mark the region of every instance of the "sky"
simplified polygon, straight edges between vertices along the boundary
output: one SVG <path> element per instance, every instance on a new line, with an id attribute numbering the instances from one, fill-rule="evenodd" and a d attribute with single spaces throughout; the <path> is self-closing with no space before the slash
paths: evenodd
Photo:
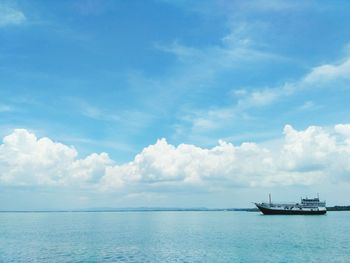
<path id="1" fill-rule="evenodd" d="M 266 201 L 270 192 L 274 201 L 297 201 L 302 196 L 314 197 L 317 193 L 331 205 L 350 204 L 350 21 L 350 1 L 330 1 L 221 0 L 213 1 L 177 0 L 122 1 L 114 0 L 12 1 L 0 0 L 0 210 L 72 209 L 106 207 L 251 207 L 254 201 Z"/>

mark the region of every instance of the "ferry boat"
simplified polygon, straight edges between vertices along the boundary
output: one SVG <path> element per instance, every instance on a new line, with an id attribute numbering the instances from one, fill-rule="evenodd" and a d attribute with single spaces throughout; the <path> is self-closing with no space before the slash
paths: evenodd
<path id="1" fill-rule="evenodd" d="M 321 215 L 326 214 L 327 210 L 326 209 L 326 201 L 321 202 L 319 197 L 315 198 L 301 198 L 301 203 L 271 203 L 271 193 L 269 196 L 269 203 L 255 203 L 258 209 L 265 215 Z"/>

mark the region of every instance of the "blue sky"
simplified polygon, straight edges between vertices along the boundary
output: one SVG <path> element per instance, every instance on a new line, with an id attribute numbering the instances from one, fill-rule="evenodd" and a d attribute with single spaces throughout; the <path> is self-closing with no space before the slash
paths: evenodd
<path id="1" fill-rule="evenodd" d="M 13 200 L 1 203 L 1 208 L 46 208 L 108 206 L 247 206 L 247 197 L 260 198 L 268 192 L 287 192 L 287 199 L 322 191 L 329 195 L 338 189 L 343 189 L 334 198 L 333 203 L 344 201 L 348 185 L 346 158 L 337 165 L 331 156 L 347 153 L 349 113 L 350 39 L 349 1 L 181 1 L 116 1 L 78 0 L 74 1 L 0 1 L 0 136 L 4 139 L 0 156 L 0 174 L 3 189 L 2 200 Z M 271 156 L 285 156 L 283 160 L 265 169 L 258 165 L 276 159 Z M 16 153 L 28 150 L 25 158 L 46 158 L 44 162 L 29 161 Z M 329 170 L 320 164 L 329 163 L 340 166 L 342 171 Z M 255 164 L 262 179 L 256 179 L 253 171 L 247 171 L 247 167 Z M 9 160 L 14 160 L 24 170 L 20 173 Z M 206 168 L 192 166 L 208 161 Z M 217 149 L 224 159 L 214 159 Z M 61 172 L 60 165 L 70 166 L 69 170 Z M 317 149 L 321 150 L 312 160 L 308 159 Z M 208 175 L 197 174 L 202 169 L 208 169 Z M 223 178 L 217 175 L 227 170 L 231 171 Z M 255 161 L 254 151 L 263 157 Z M 246 167 L 234 164 L 239 159 Z M 164 161 L 159 155 L 172 156 Z M 15 195 L 23 198 L 16 201 L 11 199 Z M 249 143 L 259 148 L 246 148 Z M 43 153 L 52 152 L 50 159 Z M 233 186 L 226 189 L 227 180 Z M 332 173 L 342 174 L 334 179 Z M 27 177 L 23 171 L 34 174 Z M 168 169 L 174 162 L 176 167 Z M 75 181 L 80 176 L 85 179 Z"/>

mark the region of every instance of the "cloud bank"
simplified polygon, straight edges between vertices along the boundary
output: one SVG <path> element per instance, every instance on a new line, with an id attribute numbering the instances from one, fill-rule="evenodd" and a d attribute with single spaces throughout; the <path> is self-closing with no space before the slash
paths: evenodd
<path id="1" fill-rule="evenodd" d="M 0 146 L 0 185 L 5 186 L 75 187 L 79 189 L 88 189 L 97 191 L 117 191 L 122 193 L 184 191 L 197 189 L 201 191 L 223 191 L 228 188 L 243 187 L 262 187 L 296 185 L 309 185 L 349 181 L 350 163 L 350 124 L 339 124 L 330 129 L 312 126 L 300 131 L 287 124 L 284 128 L 284 138 L 278 147 L 267 147 L 254 143 L 248 142 L 236 145 L 223 141 L 219 141 L 218 146 L 208 149 L 189 144 L 171 145 L 164 139 L 159 139 L 156 143 L 145 148 L 130 162 L 118 165 L 105 153 L 94 153 L 84 158 L 78 158 L 78 152 L 74 147 L 55 142 L 48 138 L 38 138 L 32 133 L 24 129 L 17 129 L 3 138 L 3 142 Z"/>

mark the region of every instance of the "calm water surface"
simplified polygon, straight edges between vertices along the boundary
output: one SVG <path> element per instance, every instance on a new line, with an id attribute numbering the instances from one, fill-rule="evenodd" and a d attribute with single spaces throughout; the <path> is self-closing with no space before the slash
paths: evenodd
<path id="1" fill-rule="evenodd" d="M 350 263 L 350 212 L 330 212 L 325 216 L 263 216 L 258 213 L 238 212 L 104 212 L 98 213 L 0 213 L 0 262 L 345 262 Z"/>

